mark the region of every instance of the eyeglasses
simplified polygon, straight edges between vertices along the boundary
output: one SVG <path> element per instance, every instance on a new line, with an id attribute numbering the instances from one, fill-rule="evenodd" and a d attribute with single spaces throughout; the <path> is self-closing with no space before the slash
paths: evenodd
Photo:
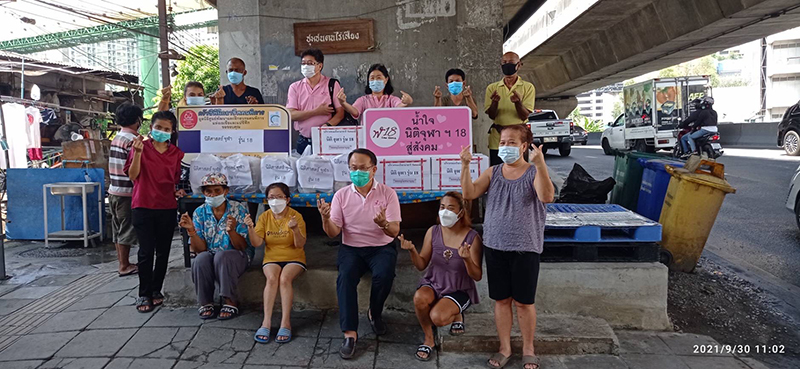
<path id="1" fill-rule="evenodd" d="M 284 196 L 268 196 L 267 199 L 270 200 L 284 200 L 287 198 Z"/>
<path id="2" fill-rule="evenodd" d="M 309 65 L 313 66 L 318 64 L 318 62 L 312 61 L 301 61 L 301 65 Z"/>
<path id="3" fill-rule="evenodd" d="M 350 166 L 349 170 L 350 169 L 352 171 L 368 171 L 374 166 L 362 167 L 358 167 Z"/>

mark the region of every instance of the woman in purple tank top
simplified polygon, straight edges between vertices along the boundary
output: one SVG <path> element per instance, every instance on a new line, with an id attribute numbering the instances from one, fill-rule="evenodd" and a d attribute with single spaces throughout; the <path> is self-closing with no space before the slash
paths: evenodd
<path id="1" fill-rule="evenodd" d="M 440 201 L 439 224 L 429 228 L 425 236 L 422 250 L 418 252 L 412 243 L 400 235 L 401 248 L 409 251 L 413 263 L 420 271 L 428 269 L 420 281 L 420 286 L 414 296 L 415 311 L 425 335 L 424 343 L 420 345 L 415 355 L 418 360 L 429 361 L 435 343 L 433 326 L 439 327 L 450 325 L 450 335 L 462 335 L 465 329 L 463 313 L 470 305 L 480 303 L 475 282 L 482 278 L 482 245 L 480 237 L 471 227 L 469 206 L 460 193 L 448 191 Z"/>

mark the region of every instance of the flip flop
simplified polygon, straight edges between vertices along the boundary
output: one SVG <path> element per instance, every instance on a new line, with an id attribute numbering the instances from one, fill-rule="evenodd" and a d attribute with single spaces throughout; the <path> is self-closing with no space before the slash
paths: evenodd
<path id="1" fill-rule="evenodd" d="M 254 336 L 254 340 L 259 343 L 268 343 L 270 339 L 270 329 L 264 327 L 260 327 L 257 331 Z M 266 339 L 259 338 L 260 336 L 262 337 L 266 337 Z"/>
<path id="2" fill-rule="evenodd" d="M 156 307 L 162 305 L 165 299 L 165 296 L 160 292 L 154 292 L 152 295 L 153 306 Z M 160 302 L 156 303 L 155 300 L 160 300 Z"/>
<path id="3" fill-rule="evenodd" d="M 532 369 L 539 369 L 540 367 L 539 359 L 537 356 L 531 355 L 523 355 L 522 360 L 522 368 L 525 369 L 529 369 L 525 366 L 529 364 L 530 364 L 534 365 Z"/>
<path id="4" fill-rule="evenodd" d="M 423 344 L 419 346 L 415 354 L 415 358 L 420 361 L 428 361 L 431 359 L 432 355 L 432 351 L 433 351 L 431 347 Z M 428 355 L 424 358 L 420 356 L 420 353 L 424 353 Z"/>
<path id="5" fill-rule="evenodd" d="M 290 329 L 289 328 L 281 327 L 278 331 L 276 337 L 275 342 L 282 343 L 287 343 L 291 341 L 292 337 L 292 333 Z M 277 338 L 281 336 L 289 337 L 288 338 L 281 340 Z"/>
<path id="6" fill-rule="evenodd" d="M 138 274 L 138 267 L 134 265 L 132 269 L 127 272 L 123 273 L 118 273 L 119 278 L 120 277 L 122 277 Z"/>
<path id="7" fill-rule="evenodd" d="M 497 369 L 503 368 L 508 362 L 510 360 L 511 356 L 505 356 L 500 353 L 495 353 L 487 360 L 486 364 L 488 368 Z M 499 365 L 497 366 L 491 365 L 490 361 L 492 361 L 492 360 L 498 363 Z"/>

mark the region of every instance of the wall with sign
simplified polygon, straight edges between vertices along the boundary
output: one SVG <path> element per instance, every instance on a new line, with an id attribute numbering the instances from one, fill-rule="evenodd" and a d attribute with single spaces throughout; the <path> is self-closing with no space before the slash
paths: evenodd
<path id="1" fill-rule="evenodd" d="M 278 0 L 227 0 L 218 2 L 221 65 L 231 57 L 242 57 L 247 63 L 246 84 L 260 88 L 266 102 L 285 105 L 289 85 L 303 78 L 300 72 L 300 60 L 296 53 L 295 24 L 315 22 L 321 19 L 350 20 L 372 19 L 374 32 L 374 48 L 361 52 L 327 53 L 322 74 L 340 79 L 350 103 L 363 94 L 367 79 L 366 72 L 371 64 L 384 63 L 389 70 L 397 97 L 403 90 L 413 96 L 415 107 L 431 106 L 434 102 L 432 94 L 436 85 L 446 91 L 445 72 L 452 68 L 461 68 L 466 72 L 468 85 L 472 88 L 478 107 L 482 110 L 486 85 L 502 78 L 499 62 L 503 41 L 503 0 L 430 0 L 414 2 L 399 2 L 395 0 L 312 0 L 289 2 Z M 353 30 L 332 29 L 323 22 L 323 27 L 303 29 L 305 40 L 317 41 L 344 38 L 352 45 Z M 491 122 L 481 110 L 479 119 L 472 121 L 477 151 L 488 153 L 486 132 Z"/>

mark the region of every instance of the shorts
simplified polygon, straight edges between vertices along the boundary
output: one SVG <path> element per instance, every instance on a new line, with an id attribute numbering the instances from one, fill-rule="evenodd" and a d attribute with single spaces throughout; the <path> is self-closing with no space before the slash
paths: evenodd
<path id="1" fill-rule="evenodd" d="M 262 264 L 262 268 L 268 265 L 273 264 L 277 265 L 281 267 L 281 269 L 285 268 L 287 265 L 292 264 L 298 265 L 304 269 L 304 270 L 308 270 L 305 264 L 301 262 L 293 261 L 287 261 L 285 262 L 267 262 Z"/>
<path id="2" fill-rule="evenodd" d="M 138 244 L 138 240 L 132 224 L 131 205 L 132 201 L 132 197 L 117 196 L 109 194 L 109 206 L 111 215 L 112 233 L 112 239 L 115 244 L 130 246 Z"/>
<path id="3" fill-rule="evenodd" d="M 540 262 L 540 254 L 533 252 L 502 251 L 484 247 L 489 292 L 490 298 L 496 301 L 511 298 L 518 303 L 527 305 L 534 304 L 538 281 Z"/>
<path id="4" fill-rule="evenodd" d="M 464 291 L 457 291 L 441 295 L 440 299 L 448 299 L 454 302 L 459 308 L 459 312 L 462 313 L 471 305 L 471 300 L 468 293 Z M 419 287 L 427 287 L 434 291 L 435 296 L 439 294 L 434 290 L 432 286 L 426 284 Z"/>

